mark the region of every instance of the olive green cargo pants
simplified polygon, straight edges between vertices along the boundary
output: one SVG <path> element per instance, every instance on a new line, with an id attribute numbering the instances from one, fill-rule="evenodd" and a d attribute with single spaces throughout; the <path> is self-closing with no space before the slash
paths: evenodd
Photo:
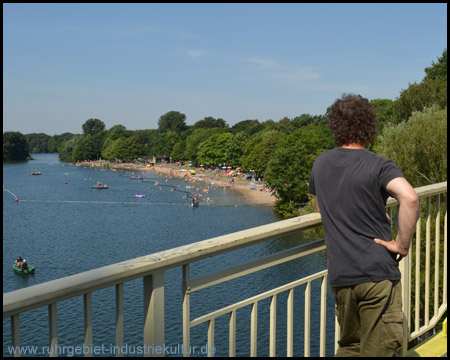
<path id="1" fill-rule="evenodd" d="M 342 287 L 332 288 L 336 303 L 336 313 L 338 322 L 341 328 L 341 337 L 336 355 L 340 357 L 369 357 L 373 356 L 390 357 L 394 356 L 401 346 L 403 339 L 403 323 L 401 288 L 401 282 L 386 280 L 377 283 L 371 282 L 348 287 Z"/>

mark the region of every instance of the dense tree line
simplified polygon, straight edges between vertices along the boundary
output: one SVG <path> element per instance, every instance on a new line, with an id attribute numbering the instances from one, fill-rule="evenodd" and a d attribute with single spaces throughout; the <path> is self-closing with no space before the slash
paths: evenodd
<path id="1" fill-rule="evenodd" d="M 276 190 L 277 196 L 276 211 L 285 216 L 297 215 L 301 207 L 308 202 L 307 183 L 315 156 L 335 146 L 327 125 L 327 113 L 320 115 L 303 114 L 291 119 L 286 117 L 278 121 L 270 119 L 262 122 L 256 119 L 243 120 L 230 127 L 225 120 L 208 116 L 190 126 L 186 124 L 186 115 L 177 111 L 170 111 L 159 118 L 157 129 L 137 130 L 128 130 L 122 125 L 116 125 L 107 130 L 102 120 L 89 118 L 82 126 L 82 134 L 67 133 L 60 135 L 26 134 L 29 152 L 58 152 L 60 160 L 68 162 L 102 159 L 111 160 L 132 160 L 140 157 L 161 155 L 170 156 L 172 160 L 214 166 L 225 164 L 232 167 L 241 167 L 243 171 L 251 171 L 262 177 L 269 187 Z M 446 154 L 447 52 L 446 48 L 442 55 L 425 70 L 425 78 L 419 83 L 409 84 L 408 89 L 402 90 L 397 100 L 375 99 L 371 101 L 378 116 L 378 136 L 374 144 L 369 149 L 394 160 L 403 170 L 414 186 L 446 180 L 447 158 Z M 5 142 L 4 138 L 4 161 L 5 157 Z"/>
<path id="2" fill-rule="evenodd" d="M 25 136 L 19 132 L 4 132 L 3 135 L 3 161 L 22 161 L 26 160 L 30 157 L 29 153 L 29 149 L 27 140 Z"/>

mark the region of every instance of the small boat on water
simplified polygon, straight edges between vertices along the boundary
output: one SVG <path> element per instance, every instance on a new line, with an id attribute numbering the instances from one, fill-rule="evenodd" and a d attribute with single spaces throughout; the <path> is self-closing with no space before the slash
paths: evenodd
<path id="1" fill-rule="evenodd" d="M 103 184 L 99 181 L 96 186 L 92 187 L 94 189 L 108 189 L 108 185 L 107 184 Z"/>
<path id="2" fill-rule="evenodd" d="M 33 171 L 29 174 L 31 175 L 41 175 L 41 172 L 36 170 L 36 171 L 33 172 Z"/>
<path id="3" fill-rule="evenodd" d="M 105 185 L 98 185 L 91 188 L 93 189 L 107 189 L 109 188 L 108 185 L 104 184 Z"/>
<path id="4" fill-rule="evenodd" d="M 30 265 L 28 265 L 28 269 L 27 270 L 23 270 L 18 266 L 17 265 L 17 260 L 16 260 L 13 265 L 13 268 L 16 273 L 23 274 L 34 274 L 35 268 L 34 266 Z"/>
<path id="5" fill-rule="evenodd" d="M 137 194 L 135 195 L 134 196 L 134 197 L 139 198 L 143 198 L 146 196 L 142 194 Z"/>

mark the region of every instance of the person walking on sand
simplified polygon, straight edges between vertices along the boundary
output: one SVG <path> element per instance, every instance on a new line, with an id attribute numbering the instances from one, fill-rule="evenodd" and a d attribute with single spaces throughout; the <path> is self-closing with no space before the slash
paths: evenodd
<path id="1" fill-rule="evenodd" d="M 345 95 L 335 101 L 328 116 L 328 125 L 332 132 L 337 147 L 320 154 L 315 161 L 310 175 L 309 192 L 315 196 L 316 206 L 321 215 L 325 233 L 328 267 L 328 277 L 336 303 L 336 316 L 342 331 L 336 356 L 394 356 L 403 343 L 403 319 L 399 261 L 408 254 L 411 240 L 419 214 L 419 204 L 417 195 L 394 162 L 367 150 L 365 146 L 373 142 L 376 136 L 375 128 L 377 120 L 373 107 L 368 100 L 358 95 Z M 397 239 L 392 239 L 391 222 L 385 211 L 386 201 L 389 195 L 397 199 L 399 203 Z"/>

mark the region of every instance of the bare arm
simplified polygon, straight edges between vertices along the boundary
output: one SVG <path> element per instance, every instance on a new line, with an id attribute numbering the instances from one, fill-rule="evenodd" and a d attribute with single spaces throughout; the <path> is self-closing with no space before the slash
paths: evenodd
<path id="1" fill-rule="evenodd" d="M 319 212 L 320 214 L 319 203 L 318 205 L 318 200 L 317 196 L 314 196 L 314 202 L 318 213 Z"/>
<path id="2" fill-rule="evenodd" d="M 414 232 L 416 223 L 419 217 L 419 200 L 412 186 L 403 178 L 395 178 L 387 184 L 386 189 L 392 197 L 398 200 L 399 204 L 398 223 L 398 231 L 396 240 L 386 241 L 379 239 L 373 239 L 376 243 L 387 248 L 391 252 L 400 255 L 400 258 L 405 257 L 408 253 L 412 236 Z"/>

